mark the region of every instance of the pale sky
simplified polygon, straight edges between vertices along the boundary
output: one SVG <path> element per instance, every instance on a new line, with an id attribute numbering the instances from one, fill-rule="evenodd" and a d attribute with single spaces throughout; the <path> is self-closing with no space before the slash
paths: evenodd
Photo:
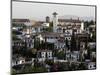
<path id="1" fill-rule="evenodd" d="M 43 19 L 44 20 L 46 16 L 50 16 L 50 18 L 52 18 L 52 14 L 53 12 L 57 12 L 59 16 L 68 15 L 72 15 L 82 17 L 86 16 L 84 17 L 88 16 L 87 17 L 89 16 L 90 18 L 90 16 L 95 18 L 95 7 L 93 6 L 86 6 L 72 5 L 67 5 L 53 4 L 40 3 L 28 2 L 12 2 L 12 18 L 20 18 L 35 19 Z"/>

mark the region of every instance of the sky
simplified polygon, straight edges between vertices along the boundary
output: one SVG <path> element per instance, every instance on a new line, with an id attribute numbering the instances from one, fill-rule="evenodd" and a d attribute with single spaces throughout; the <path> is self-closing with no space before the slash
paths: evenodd
<path id="1" fill-rule="evenodd" d="M 27 19 L 40 20 L 45 20 L 45 17 L 48 16 L 51 18 L 53 17 L 52 13 L 55 12 L 59 13 L 58 14 L 58 16 L 69 15 L 70 15 L 81 17 L 85 17 L 83 16 L 88 17 L 94 17 L 95 19 L 95 7 L 93 6 L 85 6 L 73 5 L 69 5 L 65 4 L 67 5 L 53 4 L 40 3 L 28 2 L 19 2 L 13 1 L 12 4 L 12 18 L 23 18 Z"/>

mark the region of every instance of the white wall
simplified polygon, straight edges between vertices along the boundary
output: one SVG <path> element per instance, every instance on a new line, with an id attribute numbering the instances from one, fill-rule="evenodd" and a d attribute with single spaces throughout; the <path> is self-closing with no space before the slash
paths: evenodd
<path id="1" fill-rule="evenodd" d="M 54 43 L 57 41 L 55 38 L 49 39 L 51 38 L 47 38 L 47 42 Z"/>
<path id="2" fill-rule="evenodd" d="M 82 21 L 81 25 L 81 29 L 83 32 L 84 28 L 84 23 Z"/>

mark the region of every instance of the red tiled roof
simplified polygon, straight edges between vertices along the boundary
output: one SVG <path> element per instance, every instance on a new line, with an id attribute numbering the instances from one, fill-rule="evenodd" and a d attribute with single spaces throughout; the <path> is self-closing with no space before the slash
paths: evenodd
<path id="1" fill-rule="evenodd" d="M 30 20 L 28 19 L 12 19 L 13 22 L 30 22 Z"/>
<path id="2" fill-rule="evenodd" d="M 58 19 L 58 22 L 70 22 L 77 23 L 81 23 L 81 21 L 77 19 Z"/>

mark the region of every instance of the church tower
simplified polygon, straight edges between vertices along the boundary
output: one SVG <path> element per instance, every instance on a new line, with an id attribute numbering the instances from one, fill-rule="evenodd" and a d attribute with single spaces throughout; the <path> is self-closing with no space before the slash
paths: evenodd
<path id="1" fill-rule="evenodd" d="M 46 23 L 49 23 L 50 21 L 50 20 L 49 16 L 46 16 Z"/>
<path id="2" fill-rule="evenodd" d="M 57 32 L 57 28 L 58 20 L 57 14 L 58 15 L 55 11 L 53 14 L 53 32 Z"/>

